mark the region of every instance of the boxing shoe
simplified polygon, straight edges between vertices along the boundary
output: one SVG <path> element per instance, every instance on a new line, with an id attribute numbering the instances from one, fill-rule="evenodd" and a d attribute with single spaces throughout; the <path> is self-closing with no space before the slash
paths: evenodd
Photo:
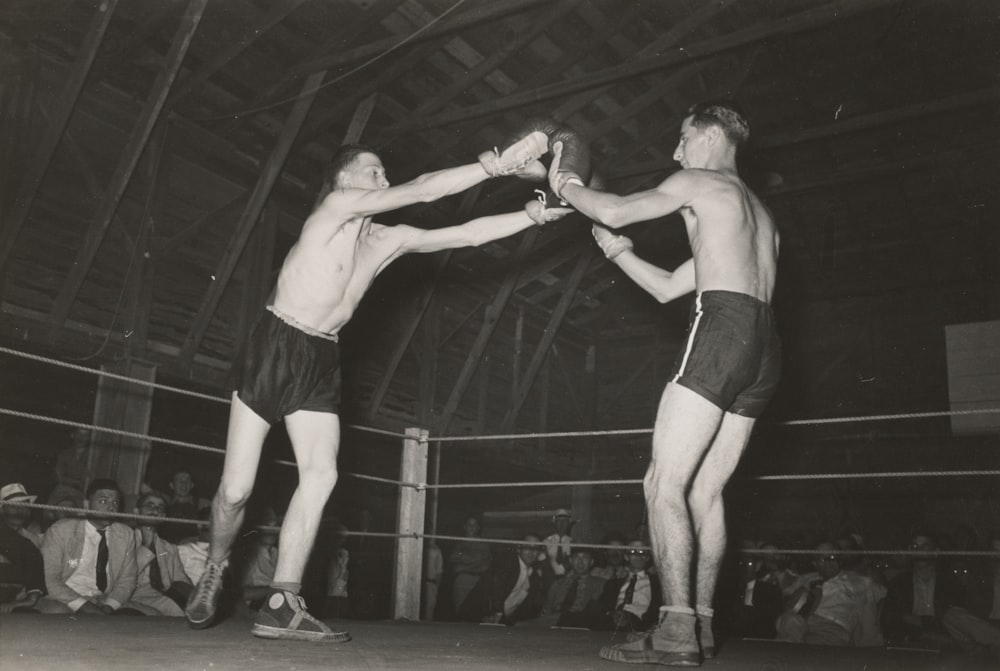
<path id="1" fill-rule="evenodd" d="M 664 666 L 685 667 L 698 667 L 701 663 L 698 638 L 695 629 L 696 621 L 694 613 L 661 610 L 661 619 L 659 624 L 646 635 L 627 642 L 603 647 L 600 652 L 600 657 L 610 661 L 639 664 L 656 664 Z"/>
<path id="2" fill-rule="evenodd" d="M 534 166 L 538 159 L 548 151 L 548 138 L 542 131 L 534 131 L 523 137 L 509 146 L 502 153 L 497 149 L 481 153 L 478 158 L 480 163 L 486 172 L 492 177 L 514 175 L 526 170 L 536 173 L 541 164 Z"/>
<path id="3" fill-rule="evenodd" d="M 352 640 L 349 633 L 335 631 L 311 615 L 306 610 L 304 598 L 287 590 L 273 589 L 256 615 L 251 634 L 258 637 L 270 639 L 336 642 L 346 642 Z"/>
<path id="4" fill-rule="evenodd" d="M 185 616 L 190 628 L 202 629 L 212 625 L 215 618 L 223 585 L 227 562 L 219 563 L 209 560 L 205 564 L 205 569 L 195 589 L 191 594 L 185 608 Z"/>

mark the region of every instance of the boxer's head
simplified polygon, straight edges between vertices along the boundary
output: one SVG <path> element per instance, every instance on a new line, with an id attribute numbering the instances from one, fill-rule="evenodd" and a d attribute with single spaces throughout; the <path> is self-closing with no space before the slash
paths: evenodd
<path id="1" fill-rule="evenodd" d="M 348 144 L 340 147 L 324 172 L 324 193 L 328 193 L 337 188 L 361 188 L 373 190 L 387 188 L 389 184 L 383 164 L 375 150 L 367 146 L 358 144 Z"/>
<path id="2" fill-rule="evenodd" d="M 718 100 L 699 103 L 691 106 L 688 111 L 688 118 L 693 127 L 702 130 L 710 126 L 716 126 L 720 128 L 731 143 L 738 148 L 749 140 L 750 128 L 745 116 L 737 104 L 731 101 Z"/>

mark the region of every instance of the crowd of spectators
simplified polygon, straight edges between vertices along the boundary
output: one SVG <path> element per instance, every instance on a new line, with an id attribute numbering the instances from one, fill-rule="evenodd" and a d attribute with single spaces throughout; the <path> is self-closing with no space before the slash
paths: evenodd
<path id="1" fill-rule="evenodd" d="M 867 552 L 857 534 L 842 534 L 803 545 L 801 550 L 783 553 L 774 542 L 745 540 L 730 553 L 716 594 L 714 627 L 718 638 L 758 638 L 822 645 L 947 650 L 1000 659 L 1000 557 L 941 553 L 941 544 L 931 531 L 914 531 L 905 552 L 895 555 Z M 203 569 L 207 552 L 207 525 L 168 525 L 160 520 L 178 512 L 186 519 L 208 520 L 207 500 L 195 497 L 189 471 L 177 471 L 167 492 L 147 491 L 136 501 L 132 525 L 108 515 L 122 509 L 122 493 L 113 479 L 91 480 L 81 503 L 87 514 L 45 511 L 36 524 L 27 506 L 37 500 L 20 483 L 7 483 L 0 490 L 0 613 L 25 612 L 182 617 L 185 602 Z M 525 532 L 516 543 L 492 543 L 484 539 L 479 517 L 465 517 L 462 540 L 428 544 L 425 552 L 423 618 L 505 625 L 595 629 L 629 633 L 644 631 L 658 623 L 663 596 L 646 538 L 609 532 L 594 545 L 573 536 L 571 512 L 561 509 L 552 516 L 552 533 Z M 389 598 L 389 576 L 376 577 L 370 567 L 378 562 L 391 564 L 391 545 L 363 535 L 352 536 L 338 521 L 318 551 L 316 608 L 326 617 L 385 617 L 388 613 L 372 604 Z M 266 507 L 251 522 L 234 554 L 226 609 L 253 612 L 270 583 L 276 563 L 279 514 Z M 966 542 L 962 549 L 1000 551 L 999 533 L 985 549 Z"/>

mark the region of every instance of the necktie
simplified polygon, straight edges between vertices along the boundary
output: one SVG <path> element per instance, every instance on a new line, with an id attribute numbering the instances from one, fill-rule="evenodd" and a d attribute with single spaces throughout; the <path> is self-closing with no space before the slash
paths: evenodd
<path id="1" fill-rule="evenodd" d="M 638 574 L 633 573 L 630 578 L 625 591 L 623 600 L 620 608 L 621 608 L 632 603 L 634 595 Z"/>
<path id="2" fill-rule="evenodd" d="M 570 580 L 570 584 L 562 603 L 562 612 L 570 612 L 576 600 L 580 581 L 583 579 L 583 576 L 578 576 L 574 575 L 566 579 Z"/>
<path id="3" fill-rule="evenodd" d="M 164 587 L 161 569 L 159 564 L 155 546 L 155 541 L 151 542 L 149 547 L 153 554 L 153 559 L 149 566 L 149 577 L 151 586 L 156 590 L 162 592 Z"/>
<path id="4" fill-rule="evenodd" d="M 107 567 L 109 552 L 106 537 L 106 529 L 98 530 L 100 537 L 97 555 L 96 570 L 96 584 L 99 591 L 104 592 L 107 587 Z"/>

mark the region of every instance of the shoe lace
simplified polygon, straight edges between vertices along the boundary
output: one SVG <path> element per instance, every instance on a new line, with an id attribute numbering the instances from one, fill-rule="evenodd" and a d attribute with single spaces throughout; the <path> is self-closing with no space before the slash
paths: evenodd
<path id="1" fill-rule="evenodd" d="M 199 583 L 195 596 L 195 600 L 200 604 L 208 604 L 211 600 L 211 595 L 215 591 L 217 583 L 221 580 L 223 570 L 222 566 L 213 562 L 208 562 L 202 579 Z"/>

